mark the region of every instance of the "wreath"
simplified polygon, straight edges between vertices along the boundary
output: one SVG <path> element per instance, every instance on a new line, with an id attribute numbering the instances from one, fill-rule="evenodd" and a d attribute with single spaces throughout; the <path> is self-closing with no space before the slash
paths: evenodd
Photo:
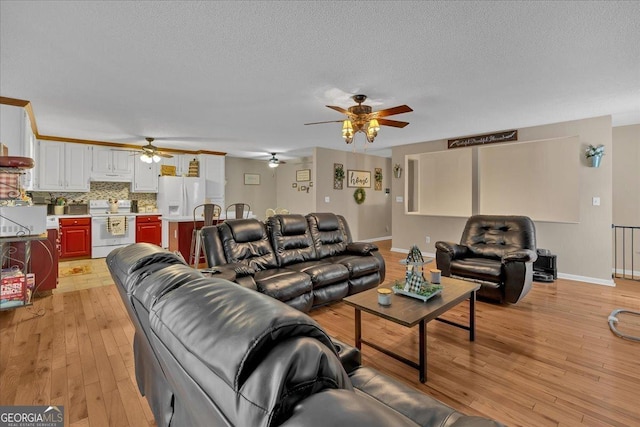
<path id="1" fill-rule="evenodd" d="M 354 193 L 354 200 L 355 200 L 357 204 L 361 204 L 365 201 L 366 195 L 364 188 L 357 188 Z"/>

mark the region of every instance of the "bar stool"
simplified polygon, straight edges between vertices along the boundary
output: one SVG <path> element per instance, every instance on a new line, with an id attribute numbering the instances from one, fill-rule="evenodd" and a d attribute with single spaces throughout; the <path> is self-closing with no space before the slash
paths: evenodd
<path id="1" fill-rule="evenodd" d="M 220 205 L 209 203 L 196 206 L 193 211 L 194 219 L 191 244 L 190 248 L 189 265 L 193 265 L 193 267 L 197 269 L 198 267 L 202 250 L 202 243 L 201 228 L 198 227 L 198 221 L 204 220 L 203 226 L 209 226 L 214 225 L 214 221 L 217 223 L 221 213 L 222 209 Z"/>
<path id="2" fill-rule="evenodd" d="M 237 219 L 248 218 L 250 210 L 250 205 L 245 203 L 235 203 L 230 205 L 226 209 L 226 219 L 230 219 L 229 212 L 234 212 L 234 216 L 233 218 Z"/>

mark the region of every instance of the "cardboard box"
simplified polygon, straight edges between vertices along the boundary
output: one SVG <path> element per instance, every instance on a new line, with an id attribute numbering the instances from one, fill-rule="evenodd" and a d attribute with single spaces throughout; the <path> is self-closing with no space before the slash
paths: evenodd
<path id="1" fill-rule="evenodd" d="M 24 274 L 14 275 L 12 272 L 11 275 L 5 275 L 4 270 L 0 284 L 0 309 L 15 307 L 25 305 L 26 283 L 26 278 Z"/>

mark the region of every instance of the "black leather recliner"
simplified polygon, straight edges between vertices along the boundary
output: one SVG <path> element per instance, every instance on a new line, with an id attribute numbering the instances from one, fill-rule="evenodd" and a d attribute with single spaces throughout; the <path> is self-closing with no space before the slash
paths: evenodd
<path id="1" fill-rule="evenodd" d="M 440 241 L 436 242 L 436 262 L 443 275 L 469 279 L 480 282 L 481 286 L 477 293 L 478 298 L 501 302 L 518 303 L 530 290 L 533 278 L 533 263 L 537 258 L 535 225 L 530 218 L 522 216 L 476 215 L 468 219 L 459 244 Z"/>

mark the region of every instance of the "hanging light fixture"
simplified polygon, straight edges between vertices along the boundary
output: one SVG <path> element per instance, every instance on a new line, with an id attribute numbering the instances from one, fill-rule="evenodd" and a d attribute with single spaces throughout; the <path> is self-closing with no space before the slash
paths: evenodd
<path id="1" fill-rule="evenodd" d="M 353 141 L 353 128 L 352 124 L 350 120 L 344 120 L 343 124 L 342 133 L 343 138 L 344 138 L 346 143 L 349 144 Z"/>
<path id="2" fill-rule="evenodd" d="M 151 163 L 153 162 L 153 158 L 146 153 L 144 153 L 140 155 L 140 160 L 146 163 Z"/>
<path id="3" fill-rule="evenodd" d="M 270 153 L 272 154 L 272 158 L 269 160 L 268 165 L 271 168 L 276 168 L 278 167 L 280 162 L 279 161 L 275 156 L 275 153 Z"/>

